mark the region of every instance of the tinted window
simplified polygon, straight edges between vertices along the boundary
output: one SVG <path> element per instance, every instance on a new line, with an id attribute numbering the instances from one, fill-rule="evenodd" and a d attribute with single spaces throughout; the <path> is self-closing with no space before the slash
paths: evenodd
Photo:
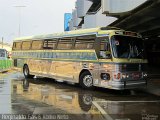
<path id="1" fill-rule="evenodd" d="M 108 50 L 106 51 L 110 51 L 110 46 L 108 38 L 105 38 L 101 40 L 101 44 L 99 45 L 101 45 L 101 49 L 100 50 L 104 51 Z"/>
<path id="2" fill-rule="evenodd" d="M 60 49 L 71 49 L 73 44 L 73 40 L 71 39 L 61 39 L 60 41 L 59 39 L 58 46 L 57 48 Z"/>
<path id="3" fill-rule="evenodd" d="M 54 39 L 52 40 L 44 40 L 44 43 L 43 48 L 46 49 L 55 49 L 56 48 L 57 40 L 58 39 Z"/>
<path id="4" fill-rule="evenodd" d="M 22 42 L 22 50 L 29 50 L 31 47 L 31 41 L 25 41 L 27 42 Z"/>
<path id="5" fill-rule="evenodd" d="M 82 40 L 84 41 L 80 40 L 76 40 L 75 49 L 93 49 L 94 42 L 92 41 L 86 41 Z"/>
<path id="6" fill-rule="evenodd" d="M 21 42 L 14 42 L 13 45 L 13 50 L 21 50 Z"/>
<path id="7" fill-rule="evenodd" d="M 43 41 L 41 40 L 42 41 L 38 40 L 40 41 L 33 41 L 32 44 L 32 49 L 34 50 L 38 50 L 42 49 Z"/>

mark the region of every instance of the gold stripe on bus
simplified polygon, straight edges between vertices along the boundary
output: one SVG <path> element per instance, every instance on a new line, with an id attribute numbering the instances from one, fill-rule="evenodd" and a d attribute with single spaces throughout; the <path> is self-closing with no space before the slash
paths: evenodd
<path id="1" fill-rule="evenodd" d="M 86 53 L 90 52 L 94 52 L 95 54 L 95 50 L 23 50 L 25 51 L 21 50 L 23 51 L 12 51 L 15 52 L 81 52 L 85 53 L 86 51 Z"/>
<path id="2" fill-rule="evenodd" d="M 147 59 L 136 59 L 132 58 L 128 59 L 124 58 L 113 58 L 112 61 L 116 63 L 148 63 Z"/>

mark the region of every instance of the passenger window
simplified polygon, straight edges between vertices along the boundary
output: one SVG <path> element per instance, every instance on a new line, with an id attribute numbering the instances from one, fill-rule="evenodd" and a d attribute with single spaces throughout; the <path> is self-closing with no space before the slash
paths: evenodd
<path id="1" fill-rule="evenodd" d="M 76 40 L 75 49 L 93 49 L 94 42 L 92 41 L 86 41 L 82 40 L 84 41 L 80 40 Z"/>
<path id="2" fill-rule="evenodd" d="M 53 39 L 51 40 L 44 40 L 44 43 L 43 48 L 46 49 L 55 49 L 56 48 L 57 40 L 58 39 Z"/>
<path id="3" fill-rule="evenodd" d="M 70 38 L 71 39 L 65 38 L 67 39 L 63 39 L 59 40 L 57 49 L 71 49 L 73 44 L 73 40 Z"/>
<path id="4" fill-rule="evenodd" d="M 110 46 L 109 41 L 106 37 L 106 39 L 101 40 L 101 44 L 99 45 L 101 45 L 101 49 L 99 50 L 106 50 L 104 51 L 110 50 Z"/>
<path id="5" fill-rule="evenodd" d="M 29 50 L 31 46 L 31 41 L 24 41 L 26 42 L 22 42 L 22 50 Z"/>
<path id="6" fill-rule="evenodd" d="M 43 41 L 41 40 L 42 41 L 38 40 L 36 42 L 36 40 L 32 42 L 32 49 L 34 50 L 38 50 L 42 49 Z"/>
<path id="7" fill-rule="evenodd" d="M 21 50 L 21 42 L 14 42 L 13 46 L 13 50 Z"/>
<path id="8" fill-rule="evenodd" d="M 75 45 L 75 49 L 94 49 L 95 37 L 93 36 L 85 36 L 81 37 L 77 37 L 76 40 Z"/>
<path id="9" fill-rule="evenodd" d="M 100 58 L 104 59 L 108 59 L 111 58 L 111 51 L 110 44 L 108 39 L 103 39 L 102 41 L 101 39 L 100 48 L 101 46 L 100 51 Z"/>

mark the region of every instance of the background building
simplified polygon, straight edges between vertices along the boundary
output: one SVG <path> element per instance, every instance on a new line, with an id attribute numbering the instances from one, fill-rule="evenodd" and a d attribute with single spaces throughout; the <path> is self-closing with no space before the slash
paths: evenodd
<path id="1" fill-rule="evenodd" d="M 75 9 L 73 9 L 72 14 L 72 18 L 69 22 L 68 24 L 69 26 L 69 30 L 72 30 L 90 28 L 98 27 L 111 26 L 121 28 L 126 30 L 131 31 L 139 32 L 144 37 L 148 60 L 149 60 L 149 64 L 154 67 L 160 68 L 160 21 L 160 13 L 159 15 L 160 7 L 160 0 L 77 0 L 75 5 Z"/>
<path id="2" fill-rule="evenodd" d="M 72 18 L 72 14 L 70 13 L 65 13 L 64 18 L 64 31 L 69 31 L 69 22 Z"/>
<path id="3" fill-rule="evenodd" d="M 134 9 L 145 3 L 148 0 L 77 0 L 76 2 L 75 9 L 73 9 L 72 14 L 72 18 L 69 22 L 69 26 L 70 30 L 81 29 L 87 28 L 102 27 L 107 26 L 116 21 L 121 17 L 125 15 Z"/>

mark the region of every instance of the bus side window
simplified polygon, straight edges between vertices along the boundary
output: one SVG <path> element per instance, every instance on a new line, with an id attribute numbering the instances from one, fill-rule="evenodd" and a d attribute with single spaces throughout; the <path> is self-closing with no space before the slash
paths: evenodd
<path id="1" fill-rule="evenodd" d="M 57 44 L 57 39 L 47 39 L 49 40 L 44 40 L 43 48 L 46 49 L 55 49 Z"/>
<path id="2" fill-rule="evenodd" d="M 108 38 L 105 38 L 101 40 L 100 45 L 101 45 L 100 48 L 101 46 L 100 50 L 109 51 L 110 51 L 110 46 Z"/>
<path id="3" fill-rule="evenodd" d="M 13 45 L 13 50 L 21 50 L 21 42 L 14 42 Z"/>
<path id="4" fill-rule="evenodd" d="M 22 50 L 29 50 L 31 47 L 31 41 L 26 41 L 22 42 Z"/>
<path id="5" fill-rule="evenodd" d="M 73 39 L 71 38 L 62 38 L 64 39 L 60 39 L 58 42 L 57 50 L 58 49 L 72 49 L 73 43 Z"/>
<path id="6" fill-rule="evenodd" d="M 100 48 L 101 46 L 100 51 L 100 57 L 104 59 L 112 58 L 111 57 L 111 50 L 109 40 L 107 38 L 102 40 L 101 39 Z"/>
<path id="7" fill-rule="evenodd" d="M 42 49 L 43 41 L 44 40 L 35 40 L 33 41 L 32 42 L 32 50 L 41 50 Z"/>
<path id="8" fill-rule="evenodd" d="M 76 38 L 75 49 L 94 49 L 95 39 L 95 37 L 93 36 L 85 36 L 81 37 L 78 37 Z"/>

